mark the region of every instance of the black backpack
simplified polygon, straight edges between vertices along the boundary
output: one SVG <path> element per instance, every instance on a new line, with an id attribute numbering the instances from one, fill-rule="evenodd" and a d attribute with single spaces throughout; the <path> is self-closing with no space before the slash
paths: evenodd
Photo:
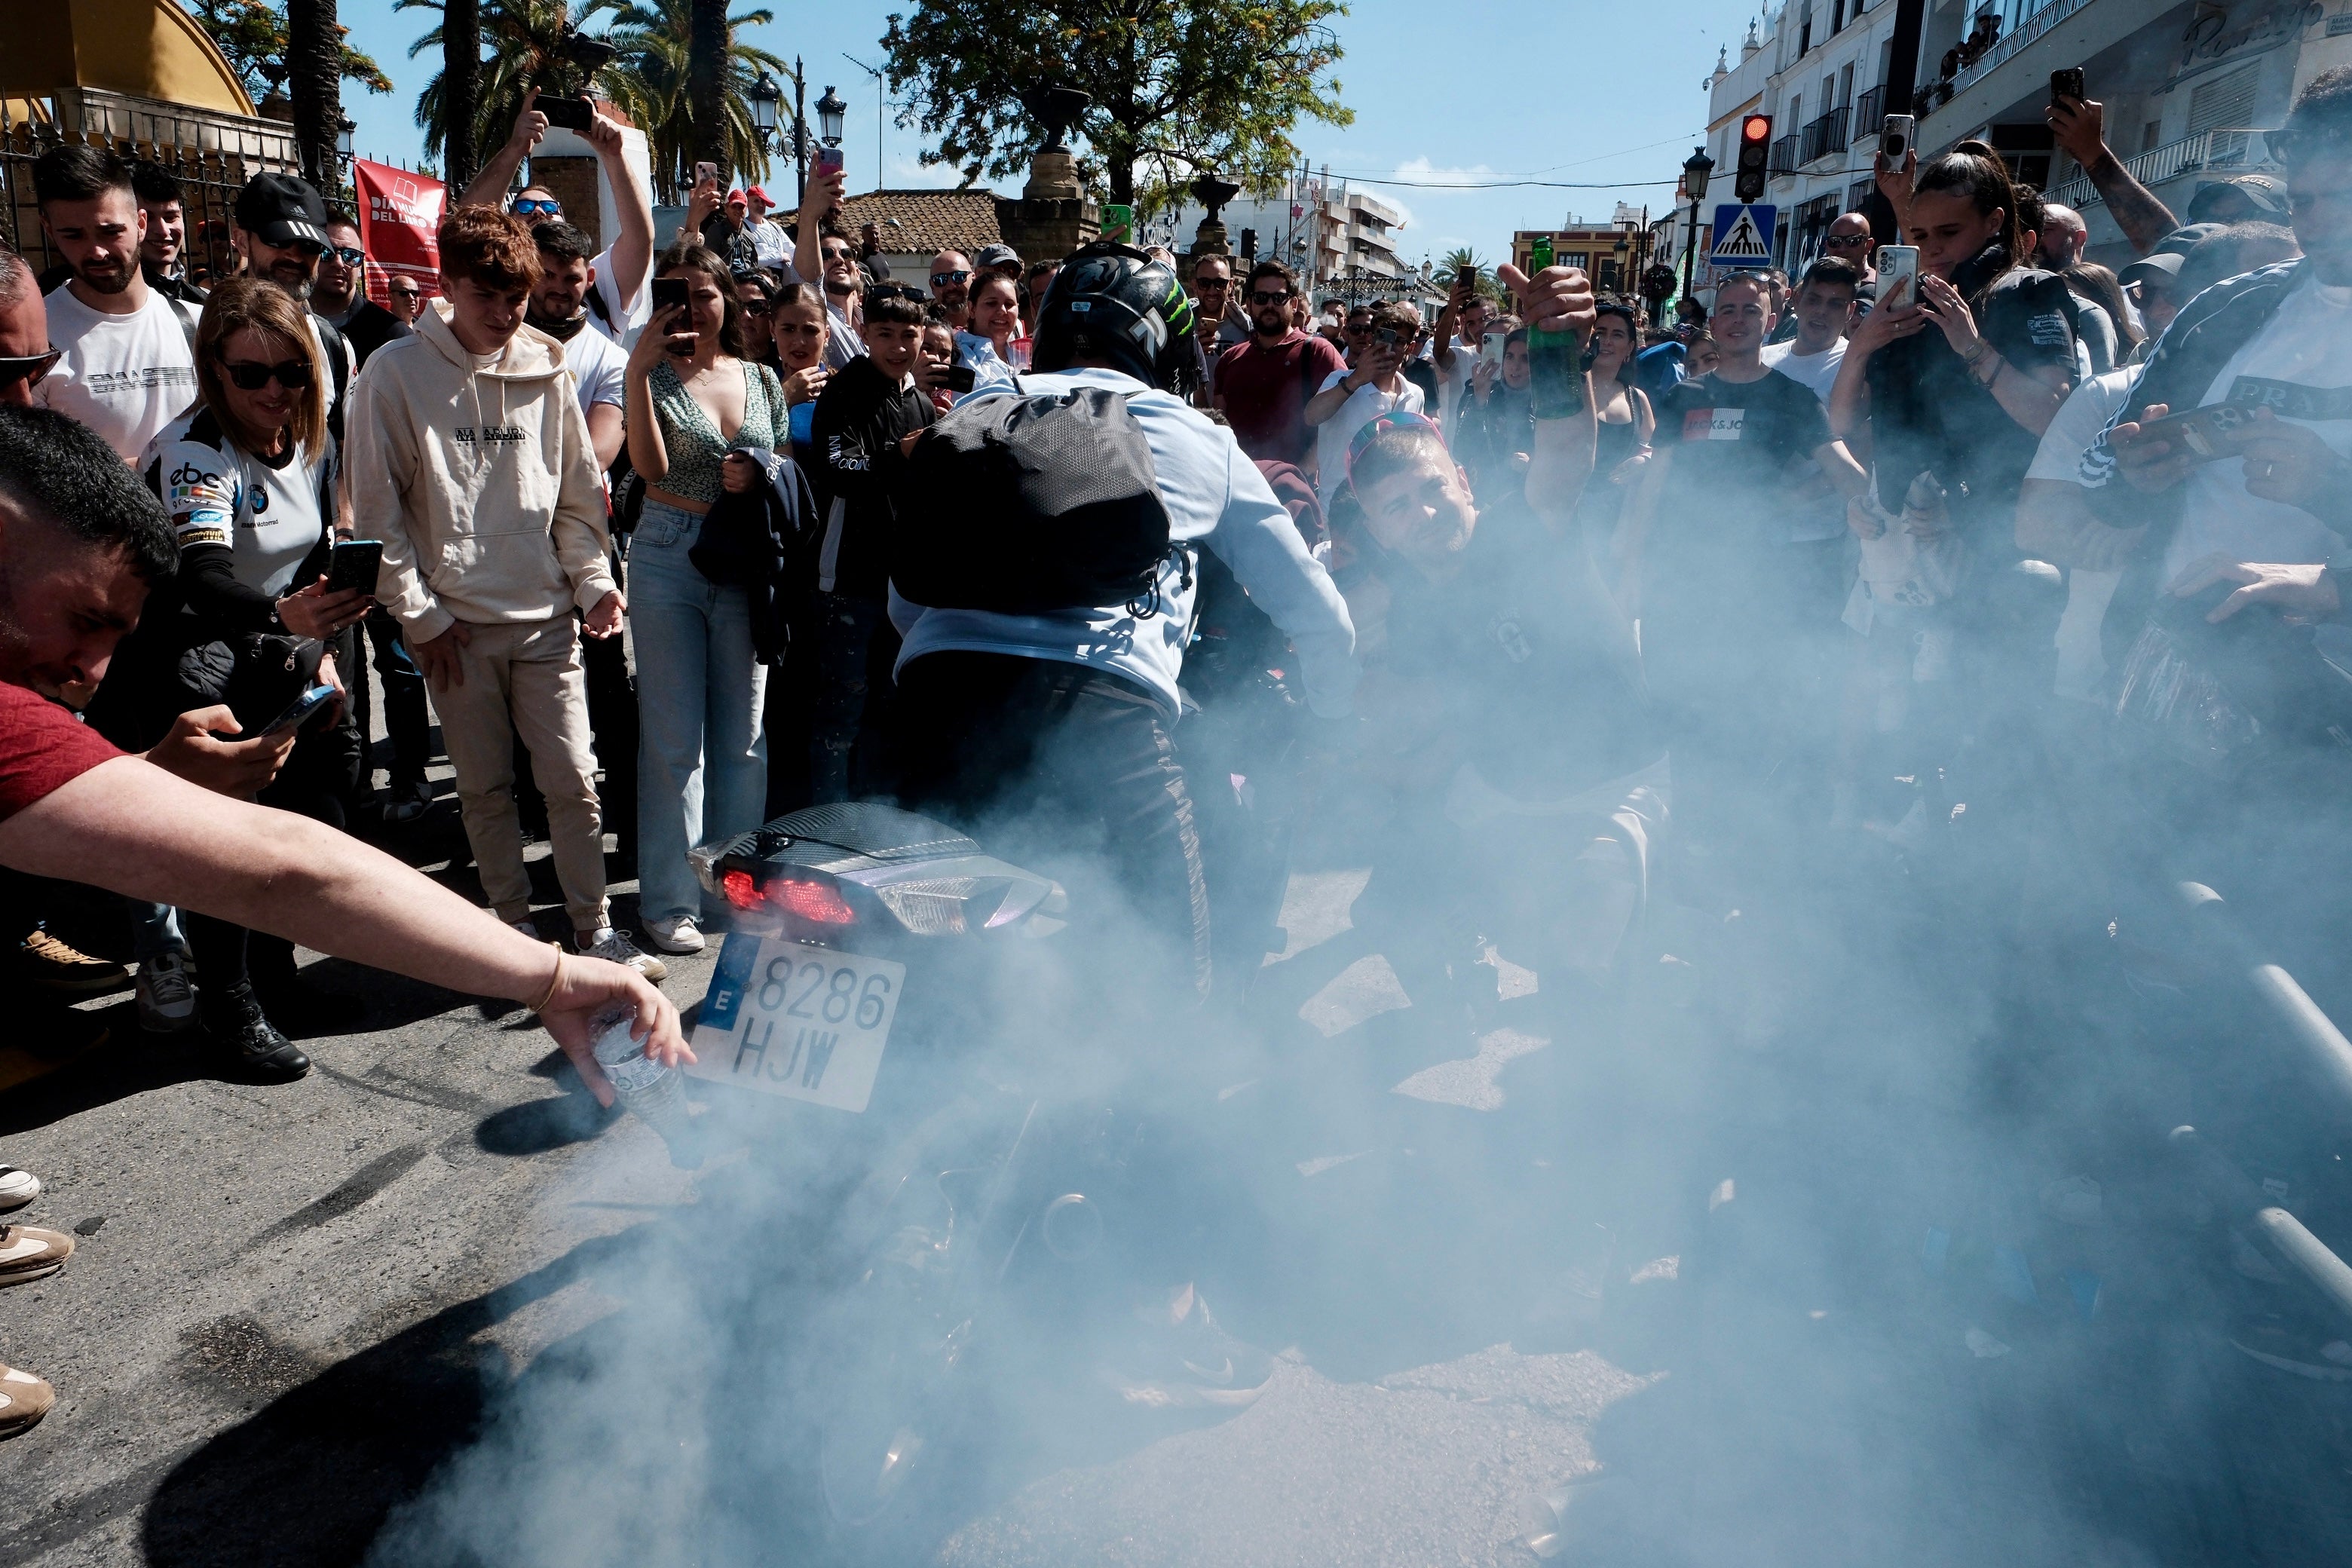
<path id="1" fill-rule="evenodd" d="M 891 552 L 891 578 L 900 595 L 919 605 L 1026 615 L 1125 605 L 1140 618 L 1157 613 L 1159 572 L 1171 552 L 1170 523 L 1145 434 L 1120 393 L 1089 386 L 1061 395 L 1021 395 L 971 400 L 940 416 L 916 445 L 894 489 L 896 526 Z"/>

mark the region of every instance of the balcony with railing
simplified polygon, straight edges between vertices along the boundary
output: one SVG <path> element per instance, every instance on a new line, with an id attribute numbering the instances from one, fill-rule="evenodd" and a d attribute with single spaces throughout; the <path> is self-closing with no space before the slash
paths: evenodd
<path id="1" fill-rule="evenodd" d="M 1875 138 L 1882 130 L 1884 115 L 1884 84 L 1871 88 L 1857 99 L 1848 141 L 1846 144 L 1850 147 Z"/>
<path id="2" fill-rule="evenodd" d="M 1958 71 L 1951 86 L 1955 95 L 1967 89 L 2046 34 L 2053 26 L 2091 4 L 2093 0 L 2052 0 Z"/>
<path id="3" fill-rule="evenodd" d="M 2278 161 L 2269 149 L 2264 130 L 2238 128 L 2211 130 L 2170 142 L 2125 161 L 2124 166 L 2142 185 L 2151 188 L 2188 174 L 2205 173 L 2240 174 L 2277 168 Z M 2051 200 L 2079 209 L 2102 200 L 2088 176 L 2079 174 L 2047 193 Z"/>
<path id="4" fill-rule="evenodd" d="M 1851 108 L 1839 108 L 1823 114 L 1803 127 L 1800 163 L 1809 164 L 1817 160 L 1843 151 L 1847 144 L 1847 127 L 1851 114 Z"/>
<path id="5" fill-rule="evenodd" d="M 1800 165 L 1799 153 L 1800 136 L 1792 133 L 1780 138 L 1772 143 L 1768 168 L 1769 174 L 1773 176 L 1790 175 L 1798 172 Z"/>

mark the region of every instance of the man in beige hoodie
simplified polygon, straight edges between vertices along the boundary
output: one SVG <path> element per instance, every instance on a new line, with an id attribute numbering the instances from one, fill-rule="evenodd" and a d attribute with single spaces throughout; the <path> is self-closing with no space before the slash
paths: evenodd
<path id="1" fill-rule="evenodd" d="M 531 234 L 520 219 L 483 205 L 453 212 L 438 231 L 444 297 L 418 318 L 414 335 L 379 349 L 352 389 L 346 466 L 358 535 L 384 544 L 376 597 L 394 614 L 435 695 L 467 836 L 488 899 L 502 920 L 532 931 L 519 816 L 512 798 L 512 737 L 520 731 L 549 809 L 551 848 L 580 952 L 631 964 L 657 980 L 666 969 L 610 926 L 577 608 L 590 637 L 618 634 L 625 605 L 608 567 L 606 510 L 593 447 L 560 343 L 522 320 L 541 268 Z"/>

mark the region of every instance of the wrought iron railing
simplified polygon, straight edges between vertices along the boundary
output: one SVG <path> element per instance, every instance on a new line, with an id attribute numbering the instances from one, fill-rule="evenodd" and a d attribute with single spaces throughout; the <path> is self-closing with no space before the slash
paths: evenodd
<path id="1" fill-rule="evenodd" d="M 1884 116 L 1884 84 L 1870 88 L 1857 99 L 1847 144 L 1851 147 L 1876 137 L 1882 130 Z"/>
<path id="2" fill-rule="evenodd" d="M 2056 24 L 2084 8 L 2095 0 L 2053 0 L 1957 73 L 1952 84 L 1953 93 L 1966 90 L 2050 30 Z"/>
<path id="3" fill-rule="evenodd" d="M 1840 108 L 1829 111 L 1808 123 L 1803 129 L 1801 162 L 1808 164 L 1819 159 L 1844 150 L 1847 144 L 1846 130 L 1851 112 L 1850 108 Z"/>

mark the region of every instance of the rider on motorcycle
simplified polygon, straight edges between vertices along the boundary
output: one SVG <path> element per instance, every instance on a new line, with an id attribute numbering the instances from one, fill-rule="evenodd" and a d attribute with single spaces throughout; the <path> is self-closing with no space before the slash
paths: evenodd
<path id="1" fill-rule="evenodd" d="M 1192 629 L 1196 577 L 1187 555 L 1193 545 L 1211 549 L 1297 647 L 1307 703 L 1316 716 L 1335 722 L 1349 716 L 1357 676 L 1353 629 L 1339 594 L 1233 435 L 1182 401 L 1178 382 L 1192 347 L 1191 306 L 1172 271 L 1129 247 L 1102 242 L 1066 261 L 1038 311 L 1031 373 L 1013 384 L 984 386 L 970 397 L 1061 395 L 1097 387 L 1120 393 L 1146 438 L 1174 545 L 1160 574 L 1154 614 L 1121 603 L 1032 616 L 922 606 L 892 591 L 888 609 L 902 637 L 890 753 L 903 804 L 970 827 L 993 816 L 990 842 L 1003 842 L 1006 816 L 1053 851 L 1098 853 L 1147 932 L 1186 944 L 1169 957 L 1179 984 L 1204 995 L 1210 980 L 1209 906 L 1192 795 L 1173 741 L 1184 648 Z"/>

